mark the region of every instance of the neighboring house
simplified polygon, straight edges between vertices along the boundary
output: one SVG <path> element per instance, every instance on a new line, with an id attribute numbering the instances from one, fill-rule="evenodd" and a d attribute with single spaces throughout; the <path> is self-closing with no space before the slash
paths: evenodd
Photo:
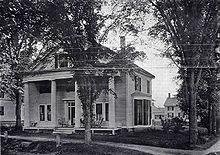
<path id="1" fill-rule="evenodd" d="M 16 106 L 15 104 L 5 93 L 1 92 L 0 93 L 0 125 L 3 126 L 11 126 L 15 125 L 16 119 L 15 111 Z M 21 118 L 23 121 L 23 111 L 22 109 L 21 113 Z M 22 106 L 21 110 L 22 108 L 23 109 L 23 105 Z"/>
<path id="2" fill-rule="evenodd" d="M 83 124 L 81 103 L 76 92 L 77 90 L 77 83 L 72 80 L 74 70 L 87 69 L 85 68 L 77 68 L 71 67 L 70 61 L 67 60 L 64 54 L 57 56 L 56 54 L 56 58 L 46 65 L 38 64 L 35 69 L 25 75 L 24 80 L 24 96 L 25 110 L 24 129 L 52 129 L 66 127 L 72 127 L 76 132 L 76 129 L 81 129 Z M 106 94 L 102 93 L 94 104 L 94 112 L 96 120 L 101 122 L 100 127 L 108 129 L 115 129 L 124 127 L 128 128 L 132 128 L 135 126 L 150 126 L 152 115 L 151 109 L 152 91 L 152 80 L 155 76 L 134 64 L 133 64 L 128 67 L 135 67 L 135 72 L 136 76 L 132 78 L 129 73 L 121 71 L 121 72 L 114 73 L 109 77 L 109 81 L 105 84 L 110 88 L 117 93 L 117 99 L 112 93 Z M 117 68 L 118 65 L 106 68 Z M 105 68 L 96 68 L 99 69 L 107 69 Z"/>
<path id="3" fill-rule="evenodd" d="M 164 104 L 165 110 L 165 118 L 169 118 L 180 117 L 181 119 L 181 117 L 183 118 L 184 117 L 183 113 L 180 108 L 178 104 L 177 98 L 175 97 L 171 97 L 170 93 L 169 92 L 168 97 L 165 102 Z"/>
<path id="4" fill-rule="evenodd" d="M 152 121 L 153 121 L 152 125 L 163 125 L 161 123 L 161 119 L 165 119 L 165 108 L 161 107 L 158 107 L 153 104 L 152 107 Z"/>

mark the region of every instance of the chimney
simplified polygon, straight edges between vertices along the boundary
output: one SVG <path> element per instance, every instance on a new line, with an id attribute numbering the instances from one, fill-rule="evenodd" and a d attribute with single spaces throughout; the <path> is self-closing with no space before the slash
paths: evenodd
<path id="1" fill-rule="evenodd" d="M 168 92 L 168 98 L 172 97 L 171 96 L 170 92 L 169 94 Z"/>
<path id="2" fill-rule="evenodd" d="M 125 49 L 125 36 L 120 36 L 120 46 L 121 50 L 124 49 Z"/>

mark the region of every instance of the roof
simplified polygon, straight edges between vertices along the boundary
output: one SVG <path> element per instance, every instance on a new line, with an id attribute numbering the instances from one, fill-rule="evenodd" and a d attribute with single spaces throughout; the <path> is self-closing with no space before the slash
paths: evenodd
<path id="1" fill-rule="evenodd" d="M 152 111 L 155 113 L 165 113 L 165 108 L 160 107 L 152 106 Z"/>
<path id="2" fill-rule="evenodd" d="M 132 70 L 136 72 L 138 72 L 147 76 L 151 78 L 155 78 L 155 76 L 144 69 L 133 63 L 135 62 L 128 60 L 118 59 L 116 56 L 115 59 L 114 59 L 108 63 L 101 63 L 93 64 L 93 67 L 79 67 L 65 68 L 53 69 L 45 70 L 45 68 L 43 72 L 43 70 L 35 70 L 40 63 L 35 64 L 35 65 L 30 72 L 26 72 L 29 73 L 35 73 L 35 72 L 39 73 L 59 71 L 68 70 L 85 70 L 83 69 L 90 70 L 94 70 L 94 68 L 98 70 L 107 69 L 112 70 L 116 69 L 121 70 Z M 49 62 L 44 60 L 48 58 L 50 54 L 54 54 L 54 52 L 51 52 L 48 56 L 48 54 L 43 57 L 41 63 L 45 62 Z M 113 53 L 115 51 L 113 51 L 106 47 L 101 45 L 98 45 L 103 49 Z"/>
<path id="3" fill-rule="evenodd" d="M 176 97 L 169 97 L 171 98 L 168 97 L 165 102 L 164 105 L 165 106 L 176 106 L 178 103 L 178 101 Z"/>

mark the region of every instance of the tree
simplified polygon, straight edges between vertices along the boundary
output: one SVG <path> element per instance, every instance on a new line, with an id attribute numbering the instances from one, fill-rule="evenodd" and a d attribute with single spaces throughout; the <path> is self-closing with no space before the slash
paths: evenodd
<path id="1" fill-rule="evenodd" d="M 22 72 L 31 70 L 29 69 L 39 62 L 43 63 L 46 61 L 45 57 L 51 54 L 55 54 L 57 50 L 61 49 L 68 54 L 75 68 L 81 68 L 81 70 L 75 72 L 75 79 L 78 84 L 78 94 L 82 103 L 85 121 L 85 141 L 88 145 L 91 141 L 91 135 L 90 128 L 92 104 L 101 92 L 102 91 L 107 89 L 106 83 L 109 77 L 108 73 L 116 71 L 105 69 L 107 65 L 102 63 L 98 60 L 105 58 L 112 62 L 119 56 L 121 58 L 119 61 L 131 59 L 138 56 L 138 52 L 136 52 L 132 49 L 121 52 L 114 52 L 100 45 L 97 40 L 97 36 L 101 27 L 103 26 L 102 19 L 103 18 L 99 12 L 101 8 L 101 4 L 100 1 L 82 0 L 71 1 L 47 0 L 49 1 L 42 0 L 36 1 L 28 0 L 20 1 L 5 1 L 1 2 L 1 27 L 1 64 L 4 65 L 4 74 L 1 89 L 5 91 L 17 100 L 16 105 L 20 107 L 19 97 L 23 91 L 22 78 Z M 43 47 L 39 50 L 36 45 L 39 42 Z M 19 109 L 17 107 L 17 117 L 20 123 Z M 102 68 L 99 74 L 96 68 Z M 100 83 L 100 81 L 106 82 L 104 84 Z M 96 70 L 95 73 L 90 71 Z"/>
<path id="2" fill-rule="evenodd" d="M 219 4 L 218 0 L 210 0 L 212 1 L 204 0 L 199 1 L 197 0 L 189 0 L 185 1 L 181 0 L 177 1 L 166 0 L 160 1 L 155 0 L 151 0 L 150 2 L 154 9 L 154 14 L 157 18 L 158 22 L 152 29 L 150 34 L 158 37 L 165 41 L 170 47 L 165 53 L 179 68 L 179 73 L 182 77 L 184 82 L 185 94 L 184 93 L 185 100 L 190 106 L 189 114 L 190 126 L 189 137 L 190 135 L 190 143 L 193 147 L 196 144 L 198 131 L 197 126 L 197 110 L 196 103 L 199 84 L 201 79 L 202 71 L 206 68 L 216 68 L 216 63 L 214 55 L 214 44 L 216 37 L 216 32 L 217 12 Z"/>
<path id="3" fill-rule="evenodd" d="M 131 60 L 139 56 L 143 56 L 143 53 L 135 52 L 133 48 L 123 51 L 114 52 L 98 43 L 98 35 L 103 25 L 102 20 L 104 19 L 100 13 L 101 5 L 100 1 L 93 0 L 61 1 L 55 0 L 53 1 L 42 2 L 47 5 L 42 5 L 41 10 L 46 13 L 45 17 L 48 24 L 48 30 L 45 35 L 47 36 L 45 40 L 50 40 L 51 46 L 56 47 L 63 50 L 63 52 L 68 54 L 72 63 L 74 68 L 78 68 L 74 73 L 74 78 L 76 81 L 78 86 L 78 90 L 77 92 L 82 104 L 83 113 L 85 125 L 85 143 L 90 145 L 91 141 L 91 123 L 92 107 L 94 102 L 99 96 L 102 91 L 109 91 L 114 94 L 108 87 L 108 81 L 115 72 L 117 73 L 119 71 L 109 68 L 109 65 L 113 64 L 117 60 L 121 62 L 124 60 L 126 61 Z M 101 59 L 108 60 L 109 63 L 101 61 Z M 44 39 L 42 42 L 44 43 Z"/>
<path id="4" fill-rule="evenodd" d="M 215 115 L 212 115 L 213 107 L 216 107 L 218 103 L 219 99 L 217 91 L 218 91 L 217 84 L 217 78 L 216 76 L 218 71 L 217 67 L 216 69 L 204 69 L 203 71 L 198 89 L 196 104 L 197 106 L 197 116 L 201 119 L 200 126 L 205 127 L 208 129 L 209 136 L 212 133 L 214 133 L 216 129 L 212 127 L 213 122 L 215 122 L 216 118 L 217 117 L 212 117 Z M 189 116 L 189 104 L 185 101 L 184 94 L 186 93 L 185 91 L 184 84 L 179 88 L 177 96 L 179 103 L 181 109 L 185 114 Z"/>
<path id="5" fill-rule="evenodd" d="M 37 9 L 33 2 L 28 0 L 20 1 L 10 1 L 6 0 L 0 2 L 0 22 L 1 20 L 0 29 L 0 54 L 1 76 L 1 91 L 5 92 L 15 102 L 16 106 L 16 129 L 21 130 L 22 126 L 21 125 L 21 98 L 23 91 L 22 76 L 22 72 L 28 69 L 29 66 L 32 59 L 33 54 L 36 49 L 35 45 L 38 43 L 36 37 L 40 35 L 38 34 L 43 31 L 42 26 L 43 24 L 42 15 Z"/>

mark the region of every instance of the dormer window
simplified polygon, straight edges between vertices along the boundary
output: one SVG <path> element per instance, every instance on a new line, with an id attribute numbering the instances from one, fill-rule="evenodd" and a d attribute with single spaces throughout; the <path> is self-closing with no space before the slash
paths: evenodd
<path id="1" fill-rule="evenodd" d="M 55 57 L 55 68 L 65 68 L 72 67 L 72 64 L 68 55 L 69 54 L 57 54 Z"/>
<path id="2" fill-rule="evenodd" d="M 141 91 L 141 78 L 137 76 L 135 76 L 135 91 Z"/>

